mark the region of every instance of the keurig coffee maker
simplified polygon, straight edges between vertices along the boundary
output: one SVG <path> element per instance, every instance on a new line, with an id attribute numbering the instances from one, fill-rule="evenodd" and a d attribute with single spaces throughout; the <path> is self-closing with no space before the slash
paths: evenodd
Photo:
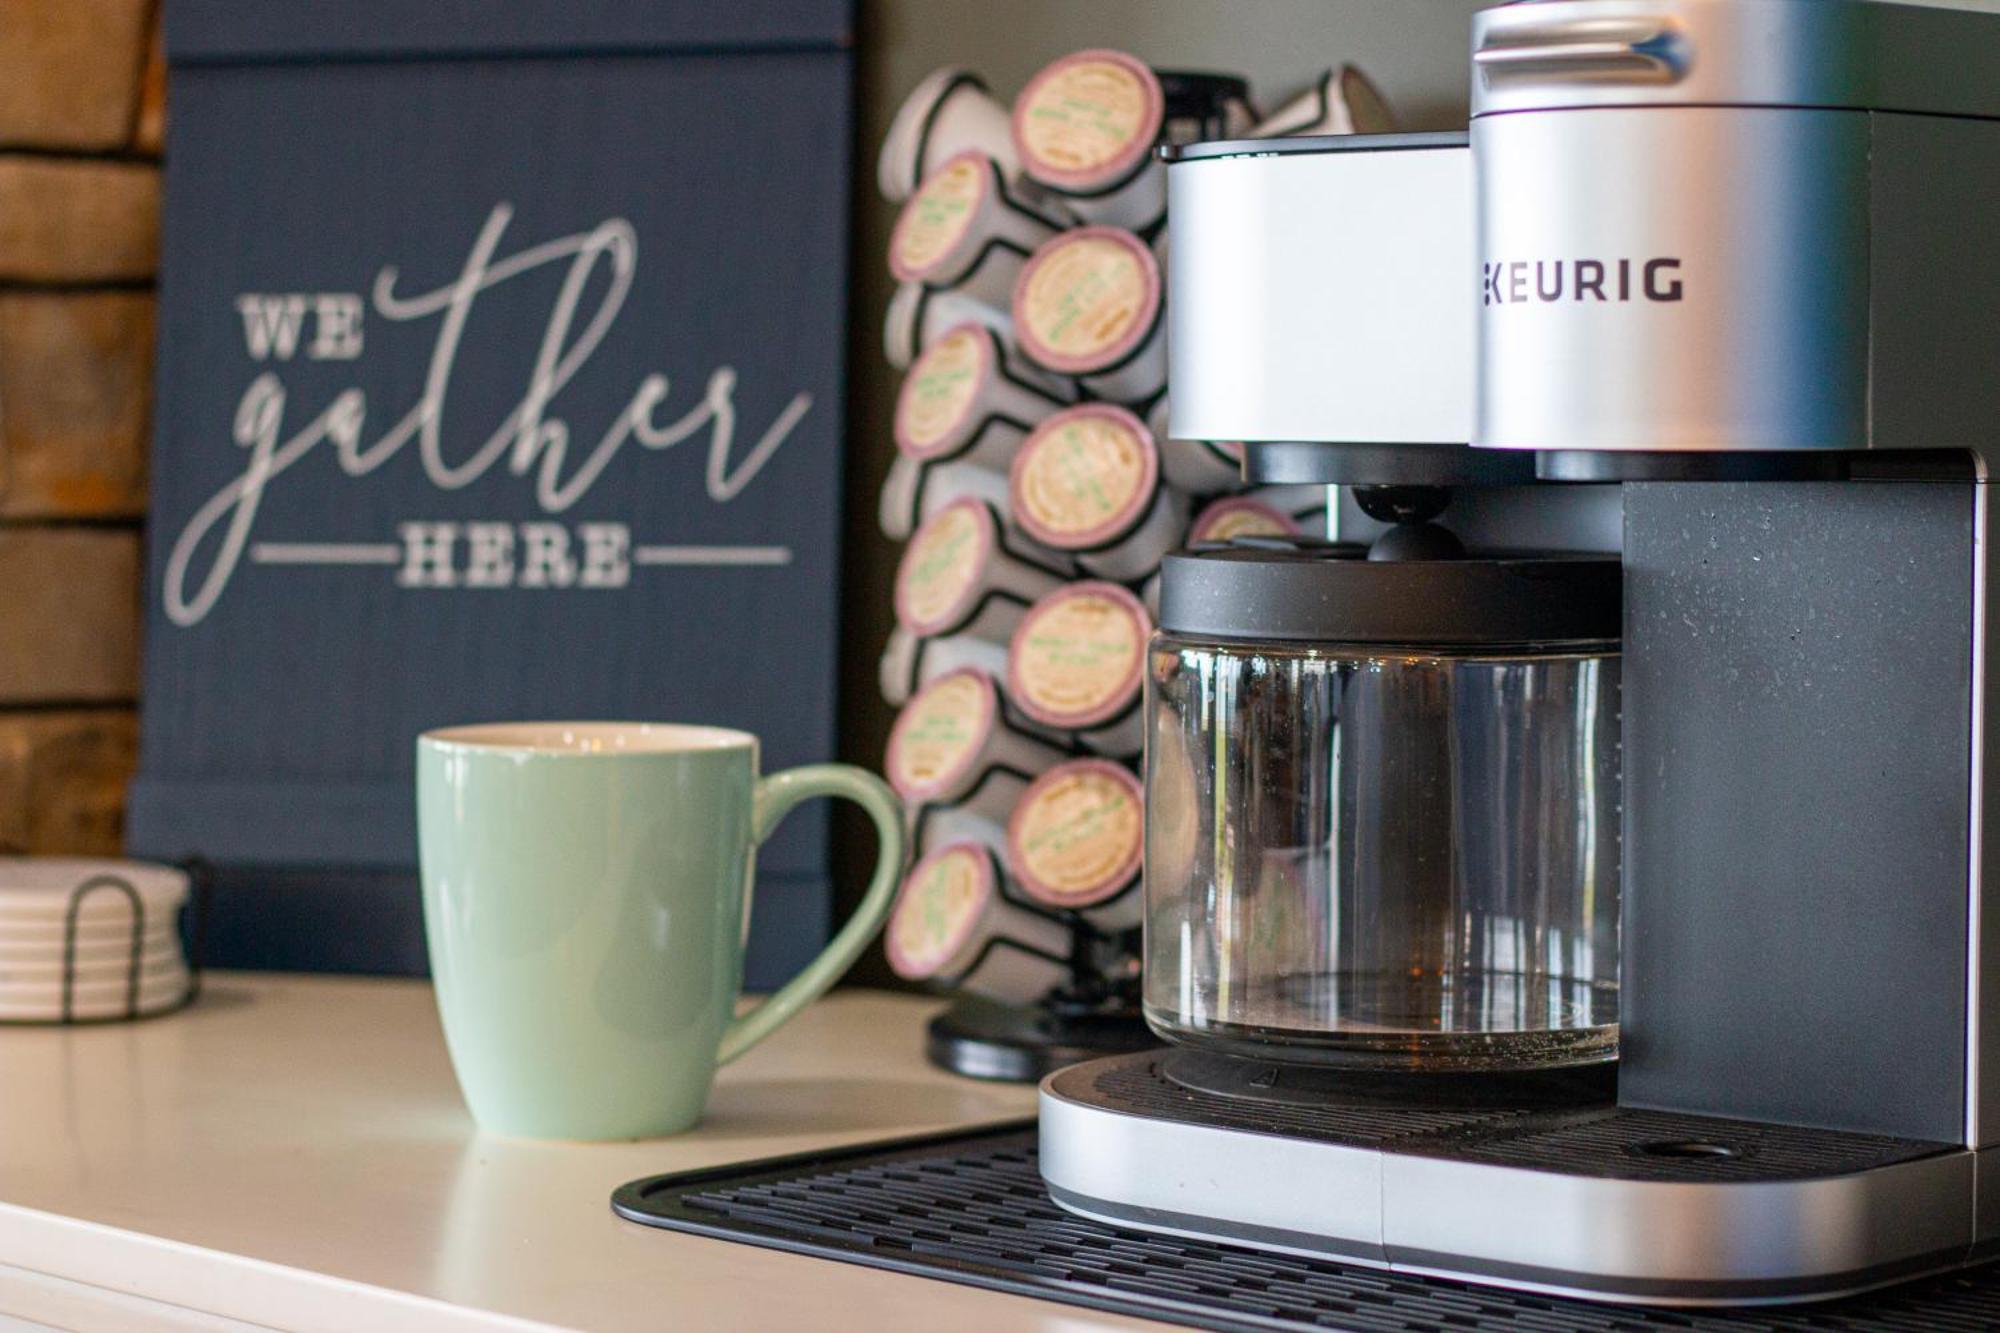
<path id="1" fill-rule="evenodd" d="M 1471 134 L 1197 144 L 1170 156 L 1172 434 L 1244 441 L 1252 481 L 1339 483 L 1338 527 L 1325 541 L 1237 543 L 1168 558 L 1148 680 L 1145 1015 L 1167 1050 L 1073 1066 L 1042 1085 L 1041 1170 L 1058 1203 L 1116 1224 L 1616 1301 L 1718 1304 L 1816 1299 L 1990 1258 L 2000 1224 L 2000 903 L 1988 904 L 1999 759 L 1986 728 L 1994 551 L 1988 472 L 2000 426 L 2000 15 L 1867 0 L 1534 0 L 1485 11 L 1474 23 Z"/>

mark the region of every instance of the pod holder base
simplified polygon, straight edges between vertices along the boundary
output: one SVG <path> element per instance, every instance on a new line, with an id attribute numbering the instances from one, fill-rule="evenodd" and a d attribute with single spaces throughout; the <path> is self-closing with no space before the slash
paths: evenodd
<path id="1" fill-rule="evenodd" d="M 926 1026 L 926 1054 L 932 1064 L 959 1075 L 985 1080 L 1024 1083 L 1037 1082 L 1058 1068 L 1106 1055 L 1123 1054 L 1154 1048 L 1158 1043 L 1135 1009 L 1119 1007 L 1073 1007 L 1049 998 L 1031 1005 L 1007 1005 L 978 995 L 962 995 Z"/>

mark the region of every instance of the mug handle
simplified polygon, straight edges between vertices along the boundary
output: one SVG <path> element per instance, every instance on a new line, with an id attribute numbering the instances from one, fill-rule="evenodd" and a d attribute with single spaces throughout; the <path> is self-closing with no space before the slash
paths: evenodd
<path id="1" fill-rule="evenodd" d="M 906 838 L 899 806 L 890 788 L 878 777 L 856 766 L 829 763 L 798 767 L 760 778 L 753 795 L 753 838 L 761 845 L 795 804 L 817 796 L 846 797 L 862 807 L 874 823 L 879 839 L 876 867 L 862 902 L 824 950 L 801 972 L 748 1013 L 732 1019 L 724 1031 L 717 1058 L 718 1065 L 733 1061 L 773 1032 L 827 990 L 847 970 L 880 930 L 893 904 L 906 849 Z"/>

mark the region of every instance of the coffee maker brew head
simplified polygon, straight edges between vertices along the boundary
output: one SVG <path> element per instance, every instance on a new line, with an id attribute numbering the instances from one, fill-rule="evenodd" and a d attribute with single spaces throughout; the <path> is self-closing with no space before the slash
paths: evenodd
<path id="1" fill-rule="evenodd" d="M 1471 261 L 1473 183 L 1466 134 L 1334 135 L 1193 145 L 1166 150 L 1175 257 L 1169 276 L 1170 431 L 1175 439 L 1245 440 L 1247 474 L 1256 482 L 1434 485 L 1532 481 L 1529 460 L 1473 454 L 1465 448 L 1472 425 L 1475 309 L 1464 299 L 1463 273 Z"/>
<path id="2" fill-rule="evenodd" d="M 1169 272 L 1170 433 L 1176 440 L 1243 440 L 1243 473 L 1255 485 L 1338 484 L 1347 491 L 1329 510 L 1339 520 L 1328 536 L 1379 544 L 1397 522 L 1394 496 L 1369 493 L 1376 487 L 1443 488 L 1438 525 L 1399 532 L 1376 552 L 1384 556 L 1443 556 L 1457 543 L 1477 553 L 1532 549 L 1610 553 L 1618 549 L 1616 495 L 1607 488 L 1538 487 L 1531 454 L 1472 448 L 1477 310 L 1467 293 L 1474 252 L 1472 153 L 1465 133 L 1324 136 L 1184 145 L 1166 151 L 1175 258 Z"/>

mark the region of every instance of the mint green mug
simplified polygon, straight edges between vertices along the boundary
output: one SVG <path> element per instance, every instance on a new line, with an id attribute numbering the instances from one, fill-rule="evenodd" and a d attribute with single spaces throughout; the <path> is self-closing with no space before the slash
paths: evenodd
<path id="1" fill-rule="evenodd" d="M 714 727 L 605 722 L 492 724 L 431 731 L 418 740 L 417 787 L 422 888 L 430 960 L 445 1036 L 459 1084 L 476 1121 L 488 1131 L 524 1137 L 608 1141 L 684 1131 L 699 1122 L 716 1067 L 741 1055 L 823 993 L 863 951 L 889 913 L 906 847 L 897 803 L 885 783 L 857 767 L 822 763 L 758 777 L 758 739 L 747 733 Z M 740 992 L 755 848 L 798 801 L 823 795 L 854 799 L 872 818 L 881 839 L 874 876 L 860 907 L 808 968 L 744 1016 L 732 1017 Z"/>

